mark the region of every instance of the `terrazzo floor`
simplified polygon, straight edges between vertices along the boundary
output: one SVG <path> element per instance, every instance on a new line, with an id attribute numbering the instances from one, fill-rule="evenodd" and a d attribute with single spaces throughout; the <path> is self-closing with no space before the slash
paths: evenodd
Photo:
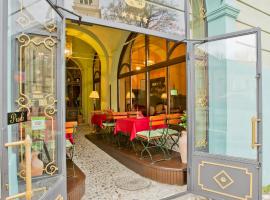
<path id="1" fill-rule="evenodd" d="M 163 184 L 142 177 L 129 169 L 111 157 L 88 140 L 85 137 L 86 134 L 89 134 L 90 130 L 88 126 L 80 126 L 77 133 L 75 137 L 76 144 L 75 149 L 74 161 L 79 168 L 85 173 L 86 177 L 86 193 L 82 200 L 152 200 L 157 200 L 161 199 L 186 191 L 186 186 L 178 186 Z M 141 189 L 136 191 L 132 191 L 120 189 L 116 184 L 116 180 L 127 177 L 128 178 L 134 177 L 134 179 L 138 178 L 142 180 L 150 182 L 150 185 L 146 188 Z M 190 195 L 181 197 L 175 199 L 182 200 L 188 200 L 195 199 Z"/>

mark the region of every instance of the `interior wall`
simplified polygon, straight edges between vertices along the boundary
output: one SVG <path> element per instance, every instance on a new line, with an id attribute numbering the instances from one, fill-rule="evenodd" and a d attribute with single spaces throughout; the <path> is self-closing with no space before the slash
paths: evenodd
<path id="1" fill-rule="evenodd" d="M 95 53 L 95 50 L 90 46 L 86 43 L 80 39 L 76 37 L 72 37 L 72 58 L 78 65 L 79 63 L 79 67 L 81 70 L 82 78 L 81 83 L 82 83 L 81 87 L 82 93 L 82 108 L 81 112 L 83 116 L 84 121 L 87 122 L 88 120 L 89 114 L 89 110 L 93 109 L 93 106 L 91 100 L 89 99 L 89 95 L 92 90 L 93 86 L 92 71 L 93 62 L 93 58 Z"/>
<path id="2" fill-rule="evenodd" d="M 110 105 L 110 101 L 109 88 L 111 84 L 112 93 L 111 98 L 111 103 L 112 109 L 117 110 L 117 80 L 118 64 L 121 52 L 124 44 L 126 40 L 130 33 L 129 31 L 124 31 L 105 27 L 96 25 L 90 26 L 83 25 L 79 26 L 68 21 L 67 22 L 67 35 L 73 36 L 78 38 L 89 46 L 92 47 L 92 51 L 97 52 L 99 56 L 101 63 L 101 95 L 100 93 L 101 101 L 101 109 L 108 109 Z M 83 91 L 84 111 L 84 118 L 86 123 L 89 119 L 89 114 L 93 109 L 92 101 L 89 99 L 89 95 L 92 90 L 93 86 L 92 75 L 92 64 L 89 70 L 87 67 L 83 73 L 84 77 L 90 76 L 90 79 L 86 78 L 83 83 L 83 87 L 88 87 Z M 81 52 L 85 54 L 84 50 Z"/>

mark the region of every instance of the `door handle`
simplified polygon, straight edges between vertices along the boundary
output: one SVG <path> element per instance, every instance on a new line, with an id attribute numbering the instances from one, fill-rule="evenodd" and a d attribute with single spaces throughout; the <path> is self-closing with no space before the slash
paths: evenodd
<path id="1" fill-rule="evenodd" d="M 257 148 L 261 146 L 261 144 L 257 143 L 257 126 L 258 122 L 262 121 L 261 120 L 254 116 L 251 118 L 252 128 L 252 143 L 251 145 L 252 149 L 253 149 Z"/>
<path id="2" fill-rule="evenodd" d="M 27 200 L 31 200 L 32 196 L 32 187 L 31 162 L 31 149 L 32 141 L 29 135 L 27 135 L 25 140 L 20 141 L 16 142 L 8 143 L 5 144 L 5 147 L 13 147 L 23 145 L 25 146 L 25 155 L 26 173 L 26 191 L 22 193 L 17 194 L 12 196 L 7 197 L 6 200 L 11 200 L 23 197 L 27 198 L 25 199 Z"/>

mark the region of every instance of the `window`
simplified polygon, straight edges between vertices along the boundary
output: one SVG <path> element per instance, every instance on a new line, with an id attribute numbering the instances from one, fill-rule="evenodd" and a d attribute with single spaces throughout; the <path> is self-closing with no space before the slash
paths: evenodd
<path id="1" fill-rule="evenodd" d="M 126 78 L 121 78 L 119 81 L 119 108 L 120 112 L 122 112 L 126 111 L 131 110 L 131 108 L 132 98 L 134 97 L 130 91 L 131 82 L 130 77 L 124 77 Z"/>
<path id="2" fill-rule="evenodd" d="M 142 73 L 134 75 L 131 77 L 132 89 L 132 94 L 131 94 L 133 98 L 132 99 L 132 103 L 133 107 L 130 109 L 134 110 L 138 110 L 140 111 L 145 115 L 147 115 L 146 98 L 146 90 L 145 77 L 145 73 Z"/>
<path id="3" fill-rule="evenodd" d="M 167 110 L 167 88 L 166 83 L 167 81 L 166 68 L 162 68 L 157 70 L 152 70 L 150 73 L 150 107 L 149 114 L 152 115 L 164 114 L 168 113 Z"/>
<path id="4" fill-rule="evenodd" d="M 96 104 L 95 108 L 96 110 L 100 110 L 101 108 L 101 86 L 100 88 L 101 82 L 101 63 L 99 57 L 97 53 L 95 53 L 93 63 L 93 90 L 98 92 L 98 93 L 100 97 L 100 98 L 96 100 Z"/>
<path id="5" fill-rule="evenodd" d="M 183 112 L 186 108 L 186 65 L 185 61 L 186 47 L 183 43 L 171 41 L 162 38 L 133 33 L 129 37 L 122 51 L 119 63 L 118 77 L 119 81 L 119 97 L 118 95 L 119 111 L 141 110 L 144 115 L 155 115 L 169 113 L 176 113 Z"/>
<path id="6" fill-rule="evenodd" d="M 131 60 L 132 58 L 131 69 L 133 71 L 138 71 L 144 68 L 145 68 L 145 36 L 140 34 L 136 38 L 133 42 L 131 50 Z"/>
<path id="7" fill-rule="evenodd" d="M 91 5 L 92 4 L 92 0 L 80 0 L 80 4 Z"/>
<path id="8" fill-rule="evenodd" d="M 170 105 L 170 113 L 182 113 L 186 109 L 186 64 L 187 63 L 183 62 L 175 65 L 169 66 L 169 80 L 168 78 L 169 85 Z"/>

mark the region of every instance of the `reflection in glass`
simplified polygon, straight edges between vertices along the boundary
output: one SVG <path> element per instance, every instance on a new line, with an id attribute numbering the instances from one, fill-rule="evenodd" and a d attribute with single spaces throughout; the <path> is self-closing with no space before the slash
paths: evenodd
<path id="1" fill-rule="evenodd" d="M 9 12 L 8 17 L 9 38 L 8 45 L 8 74 L 7 78 L 8 82 L 8 112 L 22 111 L 26 111 L 28 115 L 27 122 L 13 125 L 8 128 L 8 134 L 9 142 L 24 140 L 28 134 L 32 140 L 31 152 L 32 164 L 31 174 L 33 178 L 33 190 L 45 186 L 47 191 L 56 181 L 56 178 L 46 179 L 45 176 L 52 176 L 58 174 L 60 170 L 58 165 L 58 161 L 63 159 L 58 157 L 58 139 L 59 130 L 57 112 L 57 78 L 57 47 L 59 43 L 59 38 L 61 33 L 57 26 L 61 22 L 61 18 L 57 14 L 46 1 L 39 0 L 35 1 L 31 0 L 18 0 L 16 1 L 8 1 Z M 14 195 L 19 193 L 25 191 L 25 172 L 26 168 L 25 159 L 25 148 L 21 146 L 8 152 L 8 161 L 9 195 Z M 41 190 L 39 194 L 41 195 L 45 190 Z"/>
<path id="2" fill-rule="evenodd" d="M 233 38 L 210 42 L 204 44 L 196 45 L 195 52 L 195 93 L 196 99 L 195 103 L 196 111 L 195 141 L 195 146 L 197 150 L 206 151 L 212 154 L 216 154 L 254 159 L 256 158 L 256 150 L 251 149 L 251 117 L 257 116 L 256 77 L 255 79 L 257 59 L 256 46 L 256 39 L 255 35 L 246 35 Z M 204 121 L 205 117 L 209 121 Z"/>

